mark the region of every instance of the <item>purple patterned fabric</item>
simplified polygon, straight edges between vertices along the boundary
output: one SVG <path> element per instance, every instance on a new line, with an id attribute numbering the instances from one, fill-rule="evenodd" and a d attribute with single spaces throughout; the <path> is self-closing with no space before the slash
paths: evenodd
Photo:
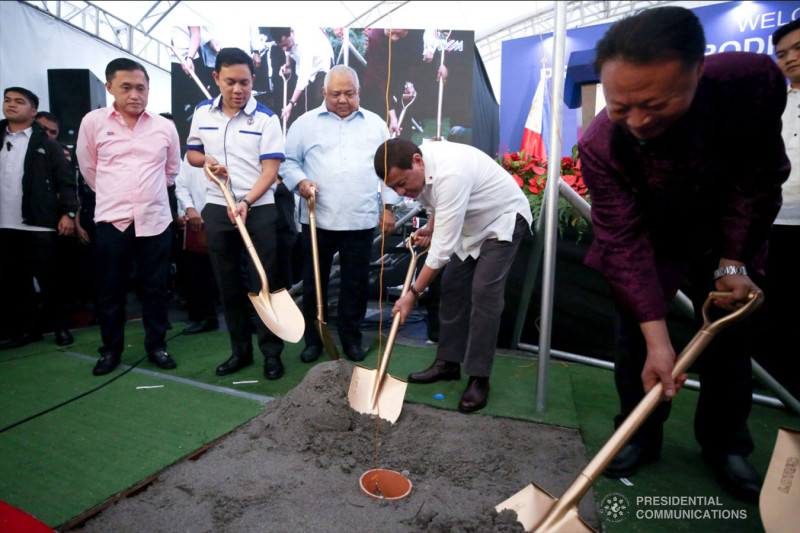
<path id="1" fill-rule="evenodd" d="M 591 195 L 594 239 L 585 263 L 604 272 L 617 303 L 642 322 L 665 318 L 668 301 L 675 295 L 692 261 L 708 257 L 740 260 L 760 273 L 763 269 L 769 230 L 781 203 L 781 183 L 787 179 L 790 168 L 781 136 L 781 117 L 786 101 L 786 81 L 769 56 L 749 53 L 724 53 L 707 57 L 705 70 L 690 110 L 658 138 L 641 143 L 622 127 L 611 123 L 604 111 L 595 118 L 579 142 L 582 170 Z"/>

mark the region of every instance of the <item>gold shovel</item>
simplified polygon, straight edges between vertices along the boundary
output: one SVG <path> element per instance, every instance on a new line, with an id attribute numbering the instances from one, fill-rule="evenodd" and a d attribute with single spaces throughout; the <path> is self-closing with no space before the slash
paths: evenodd
<path id="1" fill-rule="evenodd" d="M 259 275 L 261 283 L 261 291 L 257 293 L 247 293 L 262 321 L 275 335 L 288 342 L 296 343 L 302 338 L 304 331 L 304 319 L 301 312 L 286 289 L 281 289 L 271 294 L 270 293 L 266 274 L 246 228 L 238 214 L 235 218 L 237 227 Z M 207 177 L 219 186 L 231 211 L 235 212 L 236 206 L 229 188 L 230 177 L 229 173 L 224 184 L 211 170 L 207 163 L 204 168 Z"/>
<path id="2" fill-rule="evenodd" d="M 307 205 L 309 213 L 309 228 L 310 232 L 315 282 L 315 288 L 317 304 L 317 318 L 315 323 L 323 344 L 325 350 L 328 354 L 331 360 L 339 360 L 339 355 L 338 350 L 327 325 L 324 319 L 324 311 L 323 296 L 321 288 L 321 281 L 317 240 L 315 214 L 315 196 L 316 192 L 312 189 L 313 195 L 307 199 Z"/>
<path id="3" fill-rule="evenodd" d="M 526 531 L 549 532 L 588 532 L 595 531 L 578 516 L 577 506 L 594 481 L 652 412 L 660 404 L 664 386 L 659 381 L 645 396 L 567 490 L 559 500 L 533 483 L 495 507 L 498 512 L 507 509 L 516 510 L 518 519 Z M 709 321 L 708 314 L 713 298 L 729 297 L 731 293 L 711 292 L 703 306 L 702 313 L 704 322 L 702 327 L 676 360 L 672 374 L 673 378 L 685 373 L 691 365 L 716 334 L 727 326 L 744 318 L 760 306 L 763 300 L 763 293 L 755 291 L 750 293 L 748 303 L 741 308 L 713 322 Z"/>
<path id="4" fill-rule="evenodd" d="M 760 495 L 759 506 L 763 525 L 766 533 L 788 533 L 797 531 L 800 520 L 800 431 L 784 428 L 779 428 L 778 435 L 769 466 Z"/>
<path id="5" fill-rule="evenodd" d="M 355 365 L 348 394 L 349 403 L 354 410 L 366 414 L 376 414 L 392 423 L 398 419 L 401 411 L 408 382 L 387 374 L 386 372 L 400 322 L 399 316 L 396 316 L 392 323 L 385 350 L 379 362 L 378 369 L 374 370 Z M 401 297 L 408 292 L 415 270 L 417 261 L 427 250 L 417 254 L 413 247 L 414 233 L 409 238 L 407 243 L 411 256 L 407 274 L 402 288 Z"/>

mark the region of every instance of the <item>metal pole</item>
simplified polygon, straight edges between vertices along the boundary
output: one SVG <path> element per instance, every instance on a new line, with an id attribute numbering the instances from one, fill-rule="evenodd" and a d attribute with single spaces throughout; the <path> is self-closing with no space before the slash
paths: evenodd
<path id="1" fill-rule="evenodd" d="M 614 371 L 614 363 L 607 361 L 562 351 L 551 349 L 550 353 L 555 358 L 570 362 L 604 369 Z M 800 415 L 800 409 L 796 406 L 786 402 L 781 399 L 754 393 L 752 395 L 753 402 L 770 407 L 783 408 L 789 408 Z M 519 350 L 537 354 L 539 350 L 537 346 L 524 343 L 519 343 Z M 692 390 L 700 390 L 701 384 L 698 380 L 688 379 L 685 383 L 685 388 Z M 797 401 L 790 396 L 791 400 Z"/>
<path id="2" fill-rule="evenodd" d="M 342 51 L 343 53 L 343 62 L 345 66 L 349 66 L 350 39 L 349 31 L 349 27 L 345 27 L 343 30 Z"/>
<path id="3" fill-rule="evenodd" d="M 559 193 L 558 188 L 561 172 L 560 165 L 562 145 L 560 132 L 562 119 L 565 63 L 566 19 L 567 2 L 556 2 L 553 39 L 553 57 L 551 101 L 550 144 L 548 155 L 548 177 L 545 194 L 546 211 L 542 291 L 541 314 L 541 327 L 539 341 L 540 352 L 539 357 L 537 400 L 537 412 L 544 412 L 546 408 L 547 388 L 547 364 L 549 360 L 552 327 L 553 301 L 555 270 L 555 255 L 557 234 L 558 202 Z"/>

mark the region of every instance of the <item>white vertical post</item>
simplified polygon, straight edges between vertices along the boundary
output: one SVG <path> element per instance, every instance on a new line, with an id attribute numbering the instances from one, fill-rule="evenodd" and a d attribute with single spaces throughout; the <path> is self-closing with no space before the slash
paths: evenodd
<path id="1" fill-rule="evenodd" d="M 544 412 L 547 404 L 547 378 L 551 343 L 555 265 L 558 216 L 559 182 L 561 178 L 560 162 L 562 149 L 561 130 L 563 107 L 567 2 L 556 2 L 553 39 L 553 58 L 551 100 L 550 141 L 548 153 L 548 176 L 545 193 L 545 215 L 544 236 L 538 234 L 537 238 L 544 238 L 544 252 L 541 309 L 541 323 L 539 341 L 539 354 L 537 400 L 537 412 Z"/>
<path id="2" fill-rule="evenodd" d="M 343 30 L 342 44 L 343 56 L 343 61 L 345 66 L 349 66 L 350 39 L 349 32 L 349 27 L 345 27 Z"/>

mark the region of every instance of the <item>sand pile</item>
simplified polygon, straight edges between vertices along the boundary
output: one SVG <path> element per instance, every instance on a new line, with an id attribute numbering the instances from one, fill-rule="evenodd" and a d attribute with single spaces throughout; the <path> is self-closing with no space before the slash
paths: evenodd
<path id="1" fill-rule="evenodd" d="M 407 403 L 396 425 L 352 411 L 346 399 L 352 368 L 346 361 L 322 363 L 310 370 L 303 382 L 284 397 L 267 404 L 263 413 L 238 429 L 195 461 L 186 461 L 165 470 L 148 489 L 105 510 L 80 529 L 84 532 L 130 531 L 341 532 L 377 531 L 388 532 L 509 532 L 523 531 L 512 512 L 495 513 L 493 507 L 534 480 L 554 494 L 560 495 L 586 463 L 585 451 L 577 431 L 481 415 L 468 415 Z M 375 501 L 359 491 L 359 476 L 376 466 L 376 437 L 379 467 L 403 472 L 413 483 L 412 493 L 402 501 Z M 581 515 L 591 523 L 596 523 L 590 494 L 581 505 Z"/>

